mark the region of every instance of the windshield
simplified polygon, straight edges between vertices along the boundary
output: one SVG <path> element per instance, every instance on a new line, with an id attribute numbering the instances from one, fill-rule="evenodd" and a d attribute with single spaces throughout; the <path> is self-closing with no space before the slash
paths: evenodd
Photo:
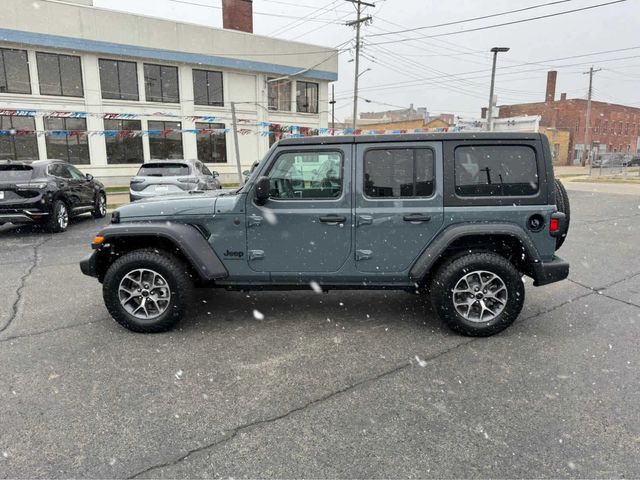
<path id="1" fill-rule="evenodd" d="M 30 180 L 32 176 L 33 170 L 32 166 L 24 165 L 0 165 L 0 181 L 5 182 L 23 181 Z"/>
<path id="2" fill-rule="evenodd" d="M 190 171 L 189 165 L 180 163 L 150 163 L 142 166 L 139 170 L 137 176 L 144 176 L 167 177 L 174 176 L 182 176 L 189 175 Z"/>

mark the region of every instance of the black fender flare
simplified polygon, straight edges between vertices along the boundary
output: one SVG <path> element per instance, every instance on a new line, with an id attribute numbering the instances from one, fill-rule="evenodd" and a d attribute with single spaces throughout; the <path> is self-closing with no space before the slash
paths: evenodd
<path id="1" fill-rule="evenodd" d="M 432 267 L 451 244 L 457 240 L 466 236 L 508 236 L 517 239 L 523 246 L 527 255 L 535 263 L 540 263 L 541 259 L 539 253 L 531 240 L 521 227 L 514 224 L 504 223 L 483 223 L 481 224 L 465 224 L 453 225 L 447 228 L 440 233 L 436 237 L 418 258 L 414 263 L 410 271 L 410 276 L 413 281 L 420 281 L 428 274 Z"/>
<path id="2" fill-rule="evenodd" d="M 134 222 L 109 225 L 96 234 L 105 238 L 101 245 L 106 245 L 120 238 L 150 237 L 157 237 L 167 240 L 183 253 L 190 264 L 203 280 L 213 280 L 225 278 L 229 275 L 227 270 L 201 231 L 192 225 L 172 222 Z"/>

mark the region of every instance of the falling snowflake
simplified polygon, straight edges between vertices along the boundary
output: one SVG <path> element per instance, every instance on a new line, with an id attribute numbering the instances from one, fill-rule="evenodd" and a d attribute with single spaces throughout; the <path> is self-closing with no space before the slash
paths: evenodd
<path id="1" fill-rule="evenodd" d="M 175 373 L 175 375 L 176 379 L 180 380 L 182 378 L 183 372 L 184 371 L 180 370 L 179 371 Z"/>
<path id="2" fill-rule="evenodd" d="M 253 315 L 256 320 L 263 320 L 265 317 L 263 313 L 258 310 L 254 309 L 253 311 Z"/>
<path id="3" fill-rule="evenodd" d="M 427 362 L 426 361 L 421 359 L 416 355 L 415 358 L 419 366 L 424 368 L 425 367 L 427 366 Z"/>
<path id="4" fill-rule="evenodd" d="M 322 289 L 319 284 L 315 281 L 311 281 L 310 284 L 311 289 L 316 293 L 322 293 Z"/>

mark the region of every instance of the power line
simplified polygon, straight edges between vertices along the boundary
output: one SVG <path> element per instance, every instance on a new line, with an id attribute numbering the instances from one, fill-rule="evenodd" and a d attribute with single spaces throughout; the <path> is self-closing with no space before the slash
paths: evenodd
<path id="1" fill-rule="evenodd" d="M 455 35 L 490 29 L 533 21 L 543 19 L 589 10 L 606 6 L 622 3 L 629 0 L 615 0 L 608 2 L 599 4 L 550 14 L 507 22 L 469 29 L 418 37 L 414 37 L 410 38 L 373 43 L 370 45 L 378 45 L 410 41 L 414 41 L 422 39 L 435 38 L 444 36 Z"/>
<path id="2" fill-rule="evenodd" d="M 467 19 L 431 25 L 383 33 L 368 35 L 371 37 L 384 36 L 394 34 L 410 32 L 453 25 L 502 16 L 514 13 L 522 12 L 545 7 L 573 1 L 574 0 L 557 0 L 549 3 L 535 5 L 523 8 L 501 12 Z"/>
<path id="3" fill-rule="evenodd" d="M 322 14 L 327 13 L 334 7 L 339 0 L 333 0 L 325 5 L 316 9 L 303 17 L 299 17 L 294 21 L 279 27 L 269 33 L 269 36 L 274 36 L 289 29 L 297 28 L 307 22 L 316 21 Z M 332 21 L 331 23 L 336 23 Z"/>

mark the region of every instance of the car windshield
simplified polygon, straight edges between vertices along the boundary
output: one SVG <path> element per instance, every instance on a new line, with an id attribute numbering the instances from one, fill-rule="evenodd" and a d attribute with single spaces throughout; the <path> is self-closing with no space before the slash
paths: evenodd
<path id="1" fill-rule="evenodd" d="M 189 165 L 181 163 L 150 163 L 142 166 L 138 172 L 137 176 L 144 176 L 165 177 L 189 175 L 190 172 Z"/>
<path id="2" fill-rule="evenodd" d="M 30 180 L 32 176 L 33 170 L 32 166 L 24 165 L 0 165 L 0 181 L 5 182 L 21 181 Z"/>

